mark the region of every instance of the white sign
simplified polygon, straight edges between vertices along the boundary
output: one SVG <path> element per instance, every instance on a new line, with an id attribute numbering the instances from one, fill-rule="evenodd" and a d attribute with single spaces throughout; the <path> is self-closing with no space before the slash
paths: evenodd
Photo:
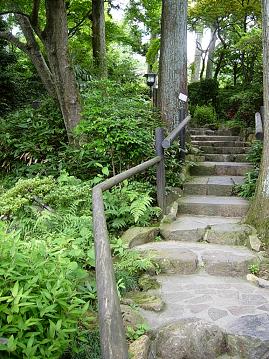
<path id="1" fill-rule="evenodd" d="M 187 102 L 188 98 L 188 96 L 182 93 L 180 93 L 179 96 L 179 100 L 184 101 L 182 102 Z"/>

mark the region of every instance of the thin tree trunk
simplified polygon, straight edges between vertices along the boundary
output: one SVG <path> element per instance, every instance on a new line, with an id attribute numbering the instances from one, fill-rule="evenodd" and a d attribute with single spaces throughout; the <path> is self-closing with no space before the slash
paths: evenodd
<path id="1" fill-rule="evenodd" d="M 248 222 L 256 226 L 261 235 L 268 240 L 269 230 L 269 39 L 269 0 L 262 0 L 263 34 L 263 57 L 264 103 L 264 147 L 259 178 L 254 200 L 251 205 L 247 218 Z"/>
<path id="2" fill-rule="evenodd" d="M 50 96 L 57 100 L 57 96 L 54 85 L 53 76 L 45 60 L 43 55 L 40 50 L 40 48 L 36 40 L 32 27 L 28 18 L 24 16 L 20 15 L 16 15 L 16 19 L 18 22 L 22 30 L 27 42 L 27 46 L 25 46 L 25 50 L 21 48 L 30 58 L 43 84 L 45 88 L 48 92 Z"/>
<path id="3" fill-rule="evenodd" d="M 215 51 L 217 37 L 216 30 L 217 29 L 211 28 L 211 35 L 212 35 L 208 51 L 208 57 L 206 69 L 206 78 L 208 79 L 212 79 L 213 77 L 213 68 L 214 64 L 213 60 Z"/>
<path id="4" fill-rule="evenodd" d="M 194 67 L 191 78 L 191 82 L 196 82 L 200 80 L 200 76 L 201 66 L 202 57 L 201 44 L 203 36 L 203 32 L 201 31 L 197 31 L 196 34 L 196 47 L 195 52 Z"/>
<path id="5" fill-rule="evenodd" d="M 104 0 L 92 0 L 92 40 L 93 54 L 94 62 L 98 72 L 98 75 L 102 78 L 108 77 L 107 76 L 106 50 L 105 33 L 105 23 L 104 4 Z"/>
<path id="6" fill-rule="evenodd" d="M 43 34 L 44 42 L 47 51 L 47 55 L 50 67 L 53 77 L 58 99 L 63 116 L 69 140 L 73 143 L 73 128 L 79 123 L 81 116 L 81 109 L 79 96 L 74 73 L 69 56 L 68 45 L 68 39 L 67 20 L 64 0 L 46 0 L 46 18 L 47 20 L 46 27 Z"/>
<path id="7" fill-rule="evenodd" d="M 187 12 L 188 0 L 162 0 L 162 13 L 161 36 L 160 63 L 159 78 L 160 76 L 160 108 L 163 120 L 164 120 L 169 128 L 170 128 L 179 121 L 179 101 L 178 97 L 180 92 L 186 94 L 187 94 Z"/>

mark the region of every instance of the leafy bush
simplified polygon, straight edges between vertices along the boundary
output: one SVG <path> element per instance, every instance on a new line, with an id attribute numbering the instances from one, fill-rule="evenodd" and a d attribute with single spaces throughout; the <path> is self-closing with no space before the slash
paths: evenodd
<path id="1" fill-rule="evenodd" d="M 77 330 L 78 321 L 88 309 L 88 303 L 83 300 L 77 289 L 80 283 L 85 280 L 86 274 L 76 262 L 70 261 L 68 257 L 62 255 L 57 246 L 48 245 L 46 242 L 34 239 L 26 242 L 13 232 L 7 234 L 2 225 L 0 231 L 1 252 L 0 257 L 1 261 L 0 282 L 0 337 L 4 338 L 0 345 L 0 350 L 9 353 L 18 358 L 59 358 L 69 344 Z"/>
<path id="2" fill-rule="evenodd" d="M 255 127 L 255 122 L 254 120 L 255 116 L 255 112 L 259 111 L 263 103 L 263 93 L 262 84 L 255 83 L 247 88 L 241 87 L 243 86 L 238 87 L 222 89 L 220 91 L 220 107 L 219 116 L 224 119 L 235 120 L 243 122 L 246 127 Z"/>
<path id="3" fill-rule="evenodd" d="M 257 140 L 253 142 L 249 151 L 246 157 L 247 160 L 252 163 L 257 167 L 259 166 L 261 161 L 263 148 L 263 142 L 259 140 Z"/>
<path id="4" fill-rule="evenodd" d="M 196 106 L 193 117 L 193 122 L 201 126 L 208 124 L 212 124 L 216 123 L 217 117 L 216 118 L 216 113 L 213 107 L 212 106 L 208 106 L 205 105 L 201 106 Z"/>
<path id="5" fill-rule="evenodd" d="M 213 79 L 205 79 L 198 82 L 196 82 L 189 84 L 188 89 L 190 104 L 190 111 L 193 116 L 196 106 L 211 105 L 217 112 L 218 108 L 218 100 L 219 86 L 217 81 Z"/>
<path id="6" fill-rule="evenodd" d="M 263 145 L 262 141 L 257 140 L 253 142 L 251 147 L 246 157 L 249 162 L 253 163 L 254 167 L 253 170 L 252 170 L 245 175 L 245 179 L 243 184 L 238 186 L 236 186 L 236 190 L 241 197 L 247 198 L 251 198 L 254 196 L 259 175 L 259 168 L 262 156 Z"/>

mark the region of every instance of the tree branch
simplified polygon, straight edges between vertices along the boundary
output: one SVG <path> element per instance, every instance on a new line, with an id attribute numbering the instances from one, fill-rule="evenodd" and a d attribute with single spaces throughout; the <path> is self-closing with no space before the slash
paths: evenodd
<path id="1" fill-rule="evenodd" d="M 68 34 L 69 38 L 73 37 L 79 28 L 84 22 L 87 18 L 91 16 L 91 11 L 89 10 L 77 24 L 72 28 L 68 30 Z"/>
<path id="2" fill-rule="evenodd" d="M 40 1 L 41 0 L 34 0 L 33 5 L 31 16 L 31 23 L 33 27 L 34 27 L 38 26 L 39 18 Z"/>
<path id="3" fill-rule="evenodd" d="M 10 32 L 2 31 L 0 31 L 0 38 L 4 39 L 13 44 L 17 47 L 24 52 L 28 54 L 27 45 L 22 42 L 17 38 Z"/>

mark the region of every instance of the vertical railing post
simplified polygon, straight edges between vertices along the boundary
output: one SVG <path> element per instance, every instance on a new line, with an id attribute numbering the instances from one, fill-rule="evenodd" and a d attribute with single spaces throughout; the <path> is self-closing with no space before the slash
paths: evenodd
<path id="1" fill-rule="evenodd" d="M 183 163 L 185 160 L 186 140 L 186 131 L 185 126 L 181 131 L 179 135 L 180 149 L 179 158 Z M 180 123 L 184 120 L 186 111 L 185 112 L 185 107 L 183 103 L 183 106 L 180 107 L 179 112 L 179 121 Z"/>
<path id="2" fill-rule="evenodd" d="M 103 359 L 128 359 L 128 351 L 119 299 L 116 284 L 111 253 L 105 216 L 103 199 L 102 194 L 102 189 L 98 186 L 93 189 L 92 195 L 93 197 L 93 226 L 95 246 L 96 266 L 96 279 L 98 299 L 98 311 L 100 327 L 100 333 L 102 356 Z"/>
<path id="3" fill-rule="evenodd" d="M 156 128 L 155 133 L 155 141 L 156 155 L 161 157 L 161 161 L 157 164 L 157 200 L 158 206 L 162 209 L 163 213 L 164 214 L 165 214 L 166 208 L 166 204 L 165 183 L 165 171 L 164 154 L 164 150 L 162 146 L 162 143 L 164 139 L 164 129 L 162 128 Z"/>

